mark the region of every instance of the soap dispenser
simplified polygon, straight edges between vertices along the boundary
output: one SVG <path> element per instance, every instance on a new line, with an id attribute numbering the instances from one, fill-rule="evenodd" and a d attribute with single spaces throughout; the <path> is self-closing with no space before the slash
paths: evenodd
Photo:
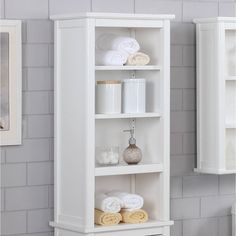
<path id="1" fill-rule="evenodd" d="M 129 146 L 125 149 L 123 153 L 123 157 L 124 161 L 128 164 L 138 164 L 142 159 L 142 153 L 140 148 L 136 146 L 136 139 L 134 137 L 134 129 L 129 129 L 131 130 L 124 130 L 124 132 L 130 132 L 131 138 L 130 136 L 129 142 Z"/>

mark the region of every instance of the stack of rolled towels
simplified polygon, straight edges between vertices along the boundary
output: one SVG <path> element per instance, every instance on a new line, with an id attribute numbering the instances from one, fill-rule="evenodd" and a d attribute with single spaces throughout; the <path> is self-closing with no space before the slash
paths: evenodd
<path id="1" fill-rule="evenodd" d="M 112 191 L 105 194 L 98 194 L 95 198 L 95 224 L 106 226 L 119 224 L 120 222 L 133 224 L 144 223 L 148 220 L 148 215 L 146 211 L 142 209 L 144 202 L 143 198 L 139 195 L 116 191 Z"/>
<path id="2" fill-rule="evenodd" d="M 97 39 L 96 44 L 96 65 L 119 66 L 123 65 L 138 66 L 142 66 L 146 65 L 150 62 L 150 58 L 147 54 L 140 52 L 139 53 L 140 47 L 140 46 L 136 39 L 135 39 L 131 37 L 125 37 L 112 34 L 103 34 Z"/>

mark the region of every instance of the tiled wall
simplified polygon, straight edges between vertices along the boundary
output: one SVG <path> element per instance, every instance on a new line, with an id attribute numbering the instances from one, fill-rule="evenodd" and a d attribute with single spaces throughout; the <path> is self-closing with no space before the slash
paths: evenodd
<path id="1" fill-rule="evenodd" d="M 23 19 L 23 131 L 24 137 L 22 146 L 1 148 L 2 172 L 2 235 L 29 236 L 51 236 L 52 232 L 48 225 L 48 221 L 52 219 L 53 211 L 53 101 L 53 75 L 52 71 L 53 63 L 53 30 L 52 23 L 48 19 L 50 14 L 69 13 L 73 12 L 94 11 L 136 13 L 172 13 L 177 16 L 171 27 L 171 165 L 171 217 L 175 220 L 175 225 L 172 229 L 172 236 L 231 236 L 231 228 L 230 207 L 236 200 L 235 175 L 222 176 L 198 175 L 192 172 L 194 164 L 196 150 L 195 139 L 195 52 L 195 28 L 191 21 L 195 17 L 236 16 L 236 0 L 201 0 L 197 1 L 185 0 L 60 0 L 0 0 L 0 18 L 13 19 Z"/>

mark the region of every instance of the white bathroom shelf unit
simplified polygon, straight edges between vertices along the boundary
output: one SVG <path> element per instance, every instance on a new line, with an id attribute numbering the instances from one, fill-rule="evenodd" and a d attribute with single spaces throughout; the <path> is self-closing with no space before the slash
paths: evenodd
<path id="1" fill-rule="evenodd" d="M 117 14 L 113 13 L 82 13 L 84 14 L 56 16 L 52 17 L 55 22 L 55 134 L 55 214 L 54 221 L 49 224 L 55 228 L 55 236 L 142 236 L 157 235 L 170 236 L 170 226 L 174 223 L 170 221 L 169 206 L 169 156 L 170 120 L 169 116 L 170 110 L 170 21 L 175 16 L 171 15 Z M 146 113 L 138 114 L 119 114 L 111 115 L 95 114 L 95 85 L 97 80 L 121 80 L 133 77 L 146 78 L 146 102 Z M 144 209 L 149 215 L 149 221 L 143 224 L 122 224 L 107 227 L 94 225 L 94 194 L 102 192 L 110 191 L 115 189 L 140 194 L 145 199 Z M 116 67 L 95 65 L 95 46 L 96 38 L 100 35 L 108 32 L 120 35 L 135 37 L 140 44 L 142 51 L 151 57 L 150 65 L 144 66 L 124 66 Z M 123 164 L 107 167 L 97 167 L 95 163 L 95 150 L 97 146 L 119 146 L 120 154 L 128 145 L 129 134 L 122 132 L 130 127 L 135 125 L 135 137 L 143 155 L 142 163 L 130 166 Z"/>
<path id="2" fill-rule="evenodd" d="M 203 19 L 198 19 L 194 20 L 197 26 L 197 115 L 197 166 L 195 172 L 213 174 L 229 174 L 236 173 L 236 17 L 220 17 L 219 18 Z"/>

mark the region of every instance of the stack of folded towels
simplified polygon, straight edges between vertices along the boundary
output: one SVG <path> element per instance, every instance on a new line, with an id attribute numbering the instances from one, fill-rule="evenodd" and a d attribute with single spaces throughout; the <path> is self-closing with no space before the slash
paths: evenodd
<path id="1" fill-rule="evenodd" d="M 143 198 L 136 194 L 132 194 L 124 192 L 114 191 L 104 194 L 98 194 L 95 198 L 95 224 L 106 226 L 119 224 L 120 222 L 137 224 L 146 222 L 148 220 L 148 216 L 147 212 L 142 209 L 144 202 Z"/>
<path id="2" fill-rule="evenodd" d="M 97 39 L 96 44 L 96 65 L 103 65 L 118 66 L 125 65 L 140 66 L 147 65 L 150 61 L 150 60 L 149 56 L 141 52 L 139 52 L 140 48 L 140 46 L 136 39 L 129 37 L 125 37 L 119 36 L 112 34 L 103 34 Z"/>

